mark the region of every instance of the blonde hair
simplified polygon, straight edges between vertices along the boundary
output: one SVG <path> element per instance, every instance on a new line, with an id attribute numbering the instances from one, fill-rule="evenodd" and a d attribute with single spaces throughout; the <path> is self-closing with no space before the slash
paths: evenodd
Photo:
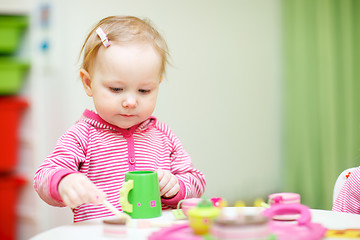
<path id="1" fill-rule="evenodd" d="M 161 58 L 160 76 L 164 75 L 166 71 L 166 66 L 168 63 L 168 48 L 164 39 L 148 19 L 142 19 L 132 16 L 110 16 L 99 21 L 92 29 L 85 40 L 80 52 L 80 57 L 83 52 L 83 57 L 81 67 L 90 73 L 97 54 L 100 47 L 103 46 L 102 42 L 96 32 L 97 27 L 102 28 L 111 43 L 116 43 L 125 44 L 133 42 L 143 42 L 151 44 L 158 53 Z"/>

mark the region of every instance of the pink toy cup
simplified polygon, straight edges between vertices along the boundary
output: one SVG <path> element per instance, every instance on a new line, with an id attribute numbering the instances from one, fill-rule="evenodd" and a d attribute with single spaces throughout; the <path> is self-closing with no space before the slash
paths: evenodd
<path id="1" fill-rule="evenodd" d="M 180 201 L 179 201 L 178 205 L 178 209 L 180 205 L 182 209 L 184 215 L 188 217 L 188 211 L 193 208 L 197 207 L 198 203 L 203 199 L 199 198 L 190 198 L 188 199 L 184 199 Z"/>
<path id="2" fill-rule="evenodd" d="M 281 203 L 282 204 L 293 204 L 297 203 L 300 204 L 300 194 L 294 193 L 284 192 L 282 193 L 278 193 L 270 194 L 268 197 L 268 201 L 270 206 Z"/>
<path id="3" fill-rule="evenodd" d="M 294 193 L 285 192 L 281 193 L 275 193 L 268 196 L 268 202 L 270 206 L 275 206 L 281 204 L 281 205 L 286 204 L 300 204 L 300 194 Z M 277 215 L 273 216 L 273 220 L 277 220 L 290 221 L 297 220 L 295 219 L 299 218 L 299 214 L 285 214 L 281 215 Z"/>

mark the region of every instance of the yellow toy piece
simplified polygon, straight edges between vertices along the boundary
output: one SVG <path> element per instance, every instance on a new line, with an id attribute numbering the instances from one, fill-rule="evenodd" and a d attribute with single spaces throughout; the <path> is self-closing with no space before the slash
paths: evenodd
<path id="1" fill-rule="evenodd" d="M 266 204 L 264 200 L 262 198 L 258 198 L 256 199 L 255 199 L 254 203 L 254 207 L 264 207 L 264 204 Z"/>
<path id="2" fill-rule="evenodd" d="M 337 238 L 343 238 L 352 239 L 350 238 L 359 239 L 360 237 L 360 229 L 353 229 L 335 230 L 330 230 L 330 228 L 327 232 L 326 237 Z"/>
<path id="3" fill-rule="evenodd" d="M 236 201 L 234 206 L 237 207 L 245 207 L 246 205 L 244 201 L 238 200 L 240 201 Z"/>
<path id="4" fill-rule="evenodd" d="M 253 206 L 256 207 L 265 207 L 265 208 L 269 207 L 267 203 L 261 198 L 256 198 L 254 202 L 253 201 Z M 246 205 L 244 201 L 240 200 L 239 200 L 235 202 L 234 206 L 237 207 L 246 207 Z"/>
<path id="5" fill-rule="evenodd" d="M 220 205 L 220 207 L 227 207 L 228 205 L 227 201 L 223 199 L 222 198 Z"/>

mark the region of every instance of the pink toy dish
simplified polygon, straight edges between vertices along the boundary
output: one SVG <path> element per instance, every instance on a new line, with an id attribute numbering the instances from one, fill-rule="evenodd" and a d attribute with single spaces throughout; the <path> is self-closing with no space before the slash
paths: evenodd
<path id="1" fill-rule="evenodd" d="M 239 214 L 238 216 L 229 218 L 231 217 L 222 216 L 216 219 L 212 228 L 211 229 L 211 234 L 215 239 L 228 240 L 241 240 L 249 239 L 264 240 L 273 239 L 273 236 L 270 231 L 267 218 L 261 214 L 257 215 L 243 215 Z"/>
<path id="2" fill-rule="evenodd" d="M 149 236 L 148 240 L 199 240 L 203 240 L 203 236 L 193 234 L 193 230 L 190 228 L 188 223 L 184 223 L 186 224 L 176 224 L 169 227 L 167 227 L 163 228 L 158 231 L 153 233 Z"/>
<path id="3" fill-rule="evenodd" d="M 115 237 L 117 238 L 122 237 L 126 237 L 127 233 L 127 231 L 126 220 L 117 218 L 118 219 L 115 219 L 103 220 L 103 233 L 105 237 Z"/>
<path id="4" fill-rule="evenodd" d="M 193 208 L 197 207 L 198 203 L 201 202 L 202 199 L 200 198 L 188 198 L 190 199 L 186 199 L 179 201 L 178 206 L 178 210 L 181 205 L 181 208 L 185 216 L 188 217 L 188 211 Z"/>
<path id="5" fill-rule="evenodd" d="M 316 223 L 311 223 L 311 213 L 308 207 L 304 205 L 298 204 L 275 204 L 269 208 L 262 213 L 271 220 L 275 215 L 299 214 L 299 218 L 294 223 L 290 223 L 285 221 L 280 221 L 272 220 L 269 224 L 271 232 L 277 235 L 277 240 L 286 240 L 290 239 L 295 240 L 319 240 L 323 238 L 326 233 L 327 229 L 320 224 Z"/>

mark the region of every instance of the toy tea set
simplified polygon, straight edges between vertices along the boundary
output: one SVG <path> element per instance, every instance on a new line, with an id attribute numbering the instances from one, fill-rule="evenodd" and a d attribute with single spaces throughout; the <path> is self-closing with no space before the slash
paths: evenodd
<path id="1" fill-rule="evenodd" d="M 148 240 L 178 240 L 182 239 L 199 240 L 203 239 L 208 240 L 234 240 L 238 239 L 249 240 L 316 240 L 321 239 L 325 236 L 327 229 L 320 224 L 311 222 L 311 214 L 310 210 L 307 206 L 300 204 L 300 195 L 295 193 L 278 193 L 269 196 L 269 204 L 263 207 L 259 207 L 255 213 L 245 213 L 239 207 L 236 214 L 231 216 L 224 213 L 223 209 L 206 199 L 191 199 L 185 200 L 181 203 L 183 212 L 188 219 L 188 223 L 182 224 L 178 224 L 164 228 L 152 234 Z M 174 215 L 179 216 L 178 211 Z M 196 200 L 198 204 L 194 206 Z"/>
<path id="2" fill-rule="evenodd" d="M 224 201 L 220 198 L 205 199 L 197 198 L 184 199 L 178 203 L 177 209 L 171 211 L 176 219 L 187 219 L 187 221 L 180 221 L 165 225 L 157 231 L 152 233 L 147 239 L 152 240 L 199 240 L 203 239 L 212 240 L 233 240 L 238 239 L 255 240 L 316 240 L 321 239 L 325 236 L 327 229 L 320 224 L 311 222 L 311 214 L 310 210 L 307 206 L 300 204 L 300 195 L 295 193 L 279 193 L 269 195 L 268 200 L 268 204 L 263 203 L 263 207 L 258 207 L 255 213 L 249 214 L 242 211 L 241 208 L 236 208 L 236 214 L 228 215 L 223 211 Z M 120 192 L 120 203 L 124 212 L 120 212 L 107 202 L 103 203 L 119 218 L 111 220 L 103 220 L 104 234 L 108 236 L 126 236 L 126 229 L 131 223 L 131 218 L 136 219 L 140 219 L 155 218 L 161 216 L 162 210 L 157 173 L 150 171 L 135 171 L 126 173 L 125 178 L 125 182 Z"/>

